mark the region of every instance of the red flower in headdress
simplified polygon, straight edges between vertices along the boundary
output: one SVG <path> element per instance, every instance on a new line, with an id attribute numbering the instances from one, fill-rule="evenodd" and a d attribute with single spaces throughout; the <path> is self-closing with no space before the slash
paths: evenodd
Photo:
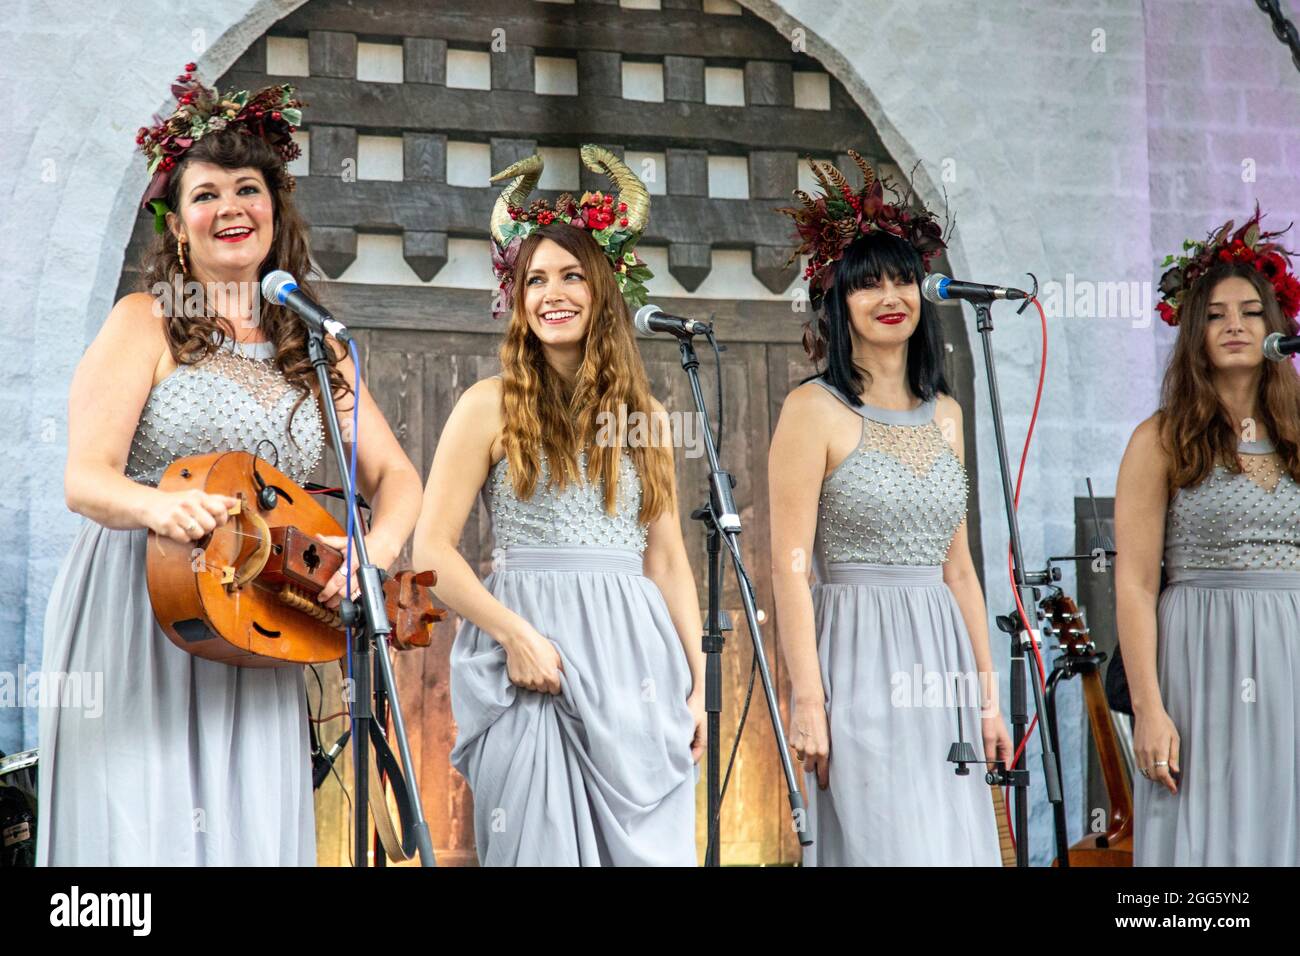
<path id="1" fill-rule="evenodd" d="M 171 172 L 190 148 L 207 134 L 227 129 L 262 138 L 277 151 L 286 165 L 300 155 L 302 151 L 291 135 L 301 122 L 301 110 L 306 104 L 294 98 L 292 85 L 270 86 L 251 94 L 247 91 L 231 91 L 219 95 L 215 89 L 206 87 L 193 75 L 195 65 L 190 63 L 171 85 L 171 92 L 177 99 L 177 108 L 165 119 L 155 116 L 155 124 L 152 128 L 141 127 L 136 136 L 137 147 L 149 158 L 148 170 L 152 178 L 142 200 L 143 207 L 153 205 L 156 217 L 155 226 L 161 232 L 165 198 Z"/>
<path id="2" fill-rule="evenodd" d="M 1162 265 L 1169 267 L 1160 279 L 1159 288 L 1162 299 L 1155 307 L 1164 322 L 1175 327 L 1179 321 L 1179 312 L 1185 293 L 1203 276 L 1219 262 L 1250 264 L 1270 282 L 1283 314 L 1294 320 L 1300 312 L 1300 284 L 1290 269 L 1290 252 L 1274 241 L 1292 227 L 1274 232 L 1263 232 L 1260 227 L 1262 215 L 1257 202 L 1254 214 L 1244 225 L 1234 231 L 1234 222 L 1230 220 L 1202 241 L 1186 241 L 1183 256 L 1167 256 Z"/>
<path id="3" fill-rule="evenodd" d="M 856 191 L 832 163 L 807 160 L 822 189 L 822 194 L 815 198 L 798 188 L 793 192 L 801 205 L 778 209 L 793 220 L 798 244 L 787 263 L 806 255 L 809 261 L 803 277 L 809 281 L 810 302 L 816 310 L 834 283 L 834 265 L 855 240 L 874 231 L 883 231 L 902 239 L 915 248 L 927 269 L 931 260 L 946 249 L 946 231 L 928 209 L 910 207 L 913 195 L 910 189 L 893 204 L 885 200 L 885 185 L 858 153 L 851 149 L 847 152 L 862 173 L 863 185 Z M 805 323 L 805 350 L 811 355 L 824 350 L 817 341 L 818 325 Z M 897 196 L 897 190 L 890 186 L 890 191 Z"/>

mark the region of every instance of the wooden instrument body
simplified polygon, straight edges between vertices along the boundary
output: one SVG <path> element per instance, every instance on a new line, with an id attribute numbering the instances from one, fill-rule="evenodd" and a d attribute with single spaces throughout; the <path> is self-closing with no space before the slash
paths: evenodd
<path id="1" fill-rule="evenodd" d="M 256 558 L 263 536 L 256 519 L 260 517 L 269 529 L 328 535 L 344 534 L 337 521 L 306 492 L 269 464 L 242 451 L 184 457 L 167 467 L 157 487 L 163 491 L 199 490 L 239 498 L 241 508 L 209 536 L 187 545 L 150 532 L 146 570 L 154 613 L 163 631 L 179 648 L 203 658 L 239 666 L 268 667 L 322 663 L 339 659 L 345 653 L 346 635 L 327 620 L 328 610 L 308 598 L 322 614 L 314 616 L 281 600 L 278 595 L 286 580 L 282 569 L 239 586 L 231 586 L 229 569 L 240 569 Z M 275 508 L 260 509 L 254 468 L 266 484 L 277 488 Z M 267 565 L 283 546 L 283 533 L 271 547 Z M 328 549 L 318 543 L 316 551 L 324 568 Z"/>
<path id="2" fill-rule="evenodd" d="M 998 835 L 1000 856 L 1004 867 L 1013 867 L 1017 866 L 1016 848 L 1008 820 L 1006 804 L 1002 787 L 990 787 L 992 796 Z"/>
<path id="3" fill-rule="evenodd" d="M 1109 715 L 1109 710 L 1100 673 L 1094 669 L 1083 675 L 1083 693 L 1093 740 L 1097 750 L 1111 810 L 1106 829 L 1099 833 L 1090 834 L 1069 848 L 1070 866 L 1095 867 L 1133 867 L 1133 817 L 1131 792 Z"/>
<path id="4" fill-rule="evenodd" d="M 1131 867 L 1133 863 L 1133 815 L 1131 790 L 1110 715 L 1099 667 L 1080 660 L 1078 665 L 1082 672 L 1083 695 L 1093 741 L 1096 748 L 1110 807 L 1110 814 L 1105 831 L 1090 834 L 1069 848 L 1070 866 L 1089 867 Z M 1043 605 L 1067 655 L 1078 658 L 1091 658 L 1095 650 L 1080 611 L 1068 595 L 1061 593 L 1044 601 Z"/>

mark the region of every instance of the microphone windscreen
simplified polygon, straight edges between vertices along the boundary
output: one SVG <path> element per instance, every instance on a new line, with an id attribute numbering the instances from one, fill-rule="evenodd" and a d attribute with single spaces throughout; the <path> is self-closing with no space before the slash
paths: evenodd
<path id="1" fill-rule="evenodd" d="M 298 288 L 296 281 L 290 273 L 282 270 L 274 270 L 263 277 L 261 284 L 262 296 L 268 301 L 278 304 L 283 304 L 283 297 Z"/>
<path id="2" fill-rule="evenodd" d="M 924 298 L 934 303 L 941 304 L 948 301 L 942 293 L 944 285 L 950 278 L 940 273 L 933 273 L 926 276 L 921 285 L 921 291 Z"/>
<path id="3" fill-rule="evenodd" d="M 1263 345 L 1263 352 L 1266 358 L 1272 361 L 1280 361 L 1286 356 L 1278 346 L 1283 337 L 1281 333 L 1275 332 L 1268 335 L 1265 339 Z"/>
<path id="4" fill-rule="evenodd" d="M 662 310 L 658 306 L 651 304 L 646 304 L 637 310 L 634 316 L 634 326 L 639 332 L 649 335 L 654 333 L 649 325 L 649 320 L 656 315 L 662 314 Z"/>

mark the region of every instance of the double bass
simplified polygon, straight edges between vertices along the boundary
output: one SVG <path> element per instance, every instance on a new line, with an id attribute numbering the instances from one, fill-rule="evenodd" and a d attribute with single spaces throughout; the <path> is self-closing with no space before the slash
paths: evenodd
<path id="1" fill-rule="evenodd" d="M 338 614 L 315 599 L 344 561 L 344 553 L 317 540 L 316 535 L 343 535 L 340 525 L 308 492 L 264 460 L 241 450 L 183 457 L 168 465 L 157 487 L 165 491 L 200 490 L 237 499 L 227 522 L 196 541 L 183 543 L 149 532 L 146 563 L 150 599 L 160 627 L 176 646 L 199 657 L 242 667 L 274 667 L 323 663 L 340 659 L 346 651 L 345 625 Z M 398 650 L 430 646 L 433 626 L 446 612 L 433 606 L 428 589 L 436 583 L 435 571 L 402 571 L 387 577 L 383 586 L 387 614 L 392 625 L 390 644 Z"/>

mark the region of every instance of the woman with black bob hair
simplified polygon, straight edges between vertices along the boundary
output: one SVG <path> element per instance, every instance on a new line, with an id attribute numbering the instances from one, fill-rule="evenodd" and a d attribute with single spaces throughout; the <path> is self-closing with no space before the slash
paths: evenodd
<path id="1" fill-rule="evenodd" d="M 854 153 L 866 185 L 854 191 L 831 164 L 813 165 L 825 192 L 816 199 L 797 191 L 802 207 L 783 210 L 796 221 L 814 306 L 823 312 L 805 328 L 804 348 L 826 369 L 791 391 L 784 404 L 769 452 L 773 578 L 781 644 L 792 681 L 791 744 L 804 767 L 813 844 L 804 854 L 804 865 L 999 865 L 1000 857 L 991 794 L 979 774 L 958 777 L 946 760 L 961 708 L 965 727 L 979 727 L 984 759 L 1011 759 L 1011 742 L 998 708 L 983 597 L 968 546 L 965 513 L 967 492 L 960 408 L 947 391 L 939 317 L 919 291 L 928 260 L 944 249 L 942 230 L 930 213 L 887 202 L 871 168 Z"/>
<path id="2" fill-rule="evenodd" d="M 809 381 L 820 377 L 849 399 L 853 407 L 859 407 L 866 382 L 863 370 L 854 364 L 854 346 L 848 299 L 851 294 L 879 283 L 880 277 L 887 276 L 897 285 L 915 285 L 918 291 L 926 271 L 921 256 L 905 241 L 886 233 L 876 233 L 853 241 L 836 267 L 836 282 L 822 304 L 824 314 L 822 334 L 825 338 L 825 371 L 804 380 Z M 951 393 L 943 369 L 943 334 L 935 305 L 921 296 L 919 300 L 919 323 L 907 342 L 905 376 L 910 391 L 924 402 Z"/>

